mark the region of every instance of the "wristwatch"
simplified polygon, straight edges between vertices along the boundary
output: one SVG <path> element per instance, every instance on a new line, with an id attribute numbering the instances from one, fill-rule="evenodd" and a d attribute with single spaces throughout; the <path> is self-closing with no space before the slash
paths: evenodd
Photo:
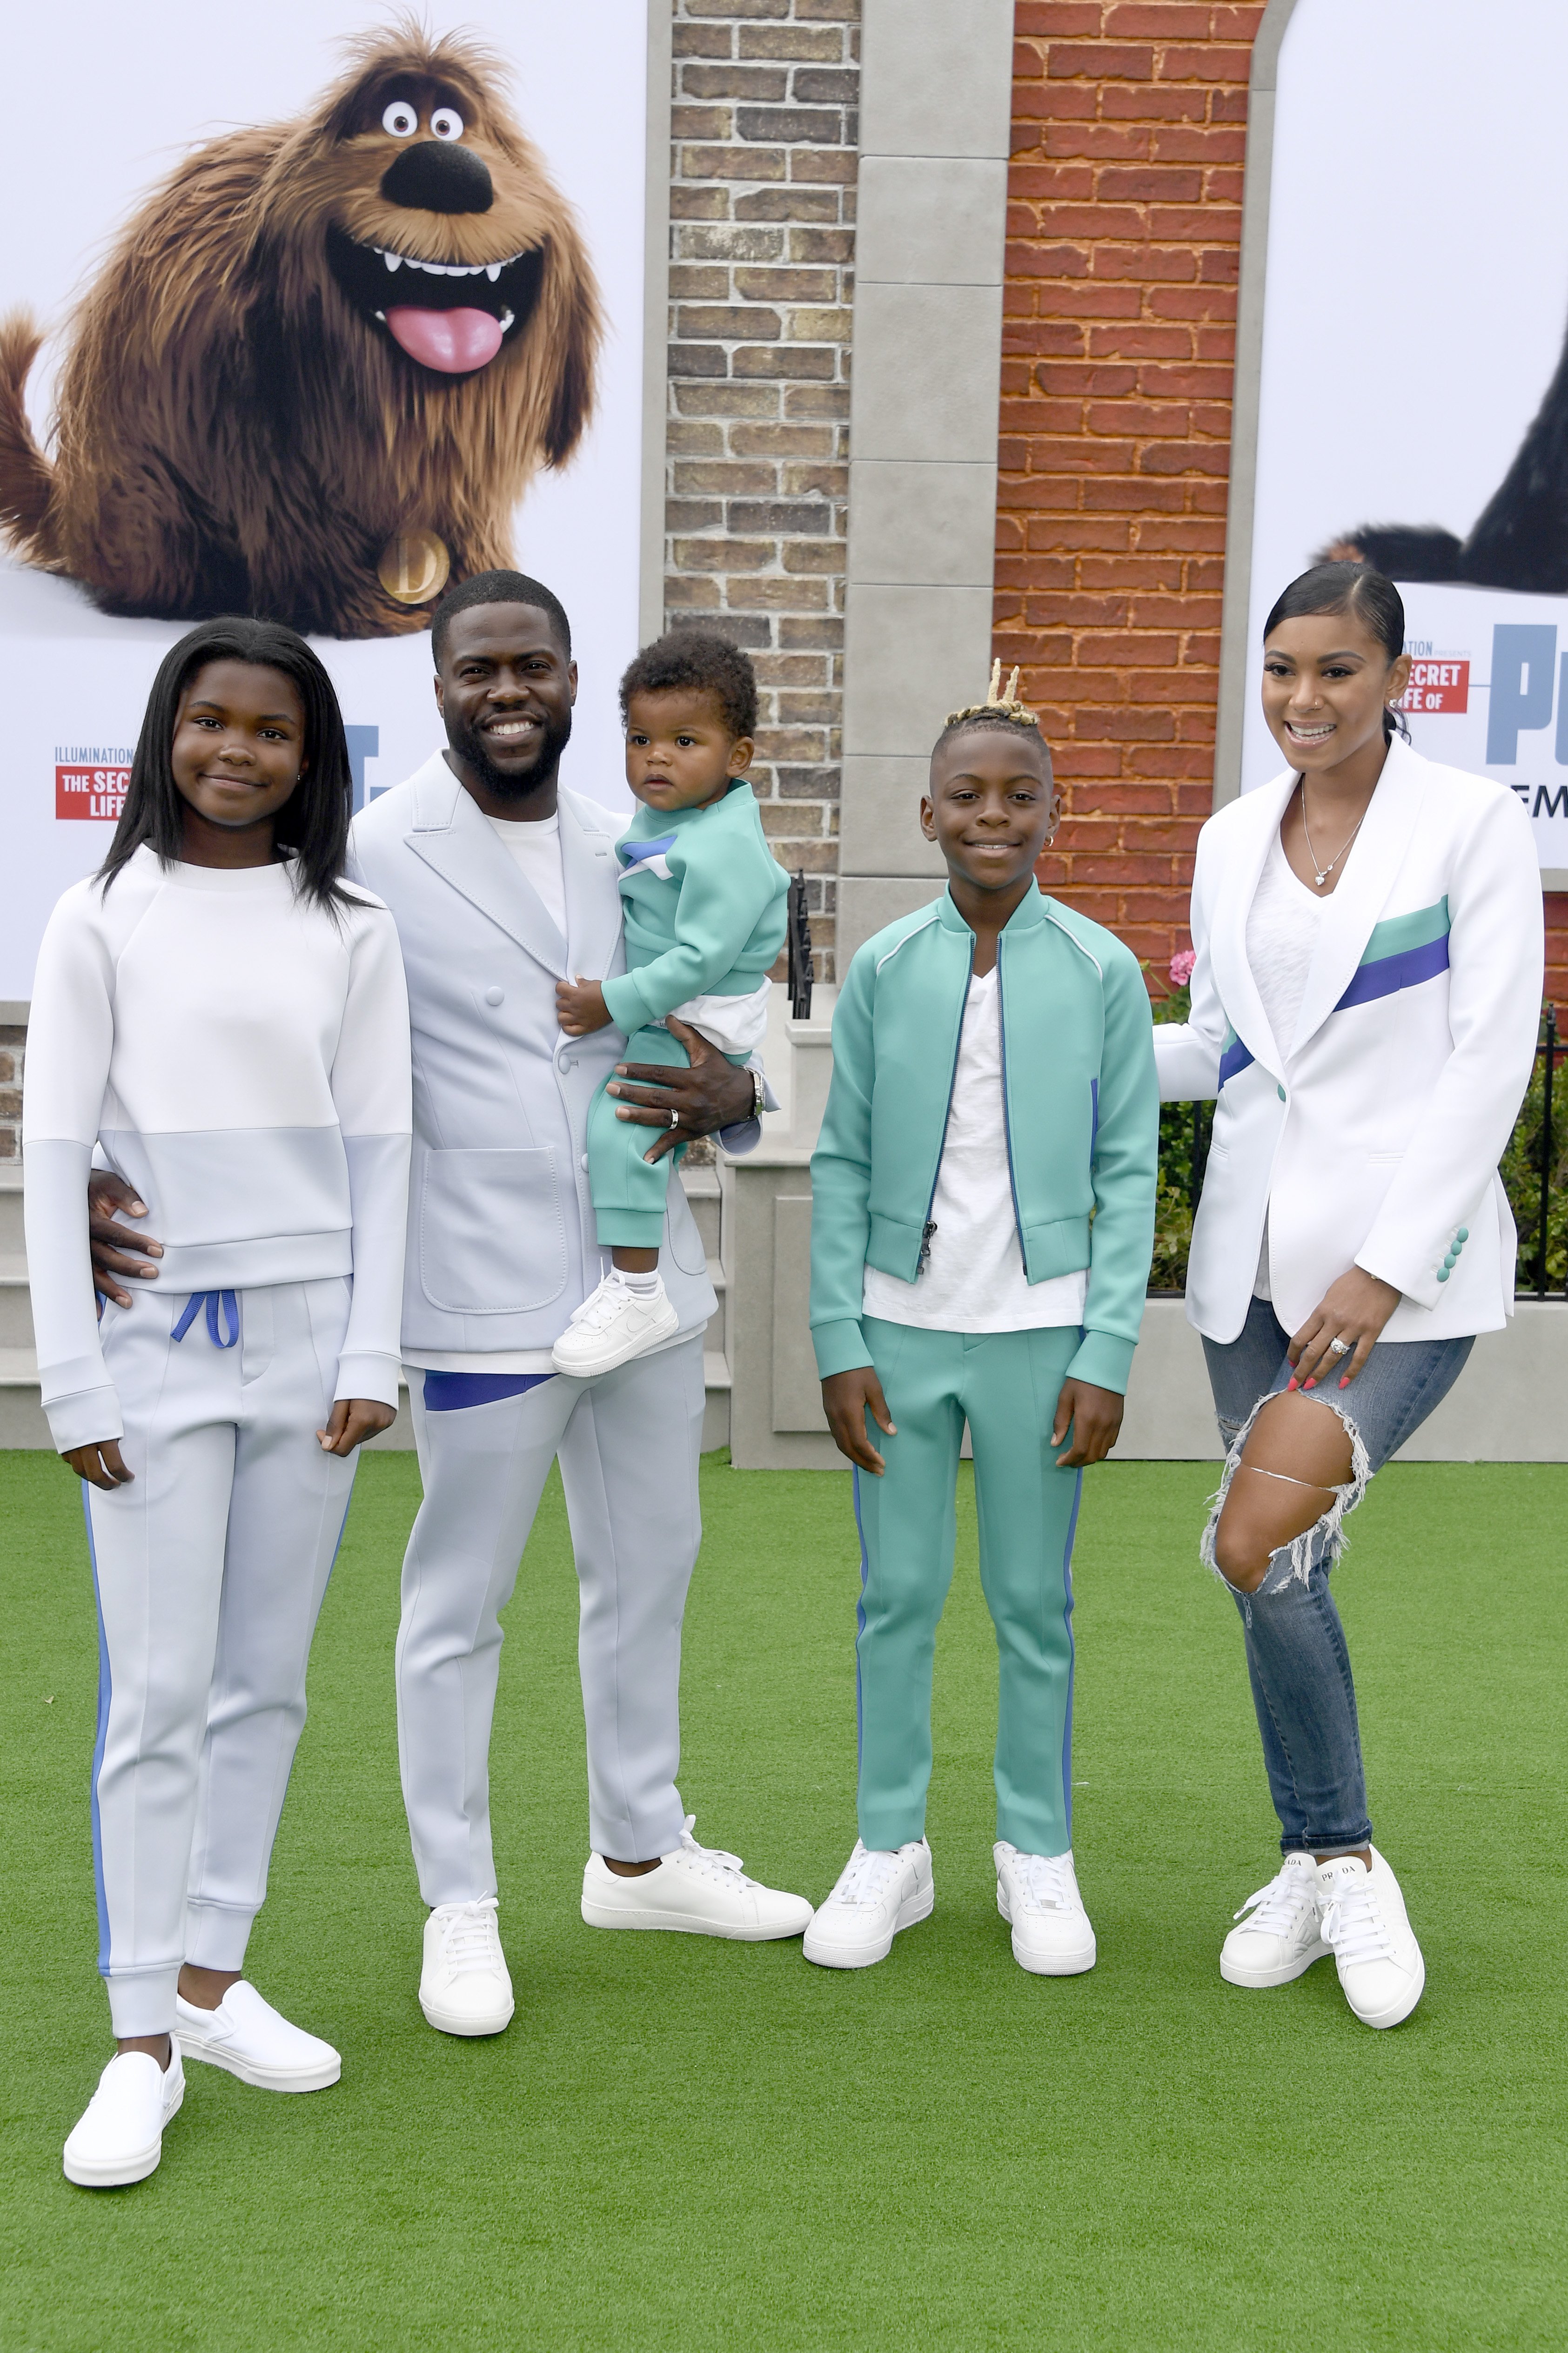
<path id="1" fill-rule="evenodd" d="M 753 1084 L 753 1098 L 752 1117 L 761 1120 L 765 1109 L 765 1082 L 763 1071 L 753 1064 L 749 1070 Z"/>

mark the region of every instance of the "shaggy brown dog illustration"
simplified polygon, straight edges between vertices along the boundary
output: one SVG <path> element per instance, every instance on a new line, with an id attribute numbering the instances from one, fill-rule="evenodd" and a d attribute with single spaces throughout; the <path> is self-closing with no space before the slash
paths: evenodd
<path id="1" fill-rule="evenodd" d="M 509 520 L 534 469 L 564 461 L 580 437 L 591 406 L 600 312 L 594 278 L 572 213 L 500 98 L 497 61 L 464 37 L 431 39 L 411 25 L 370 38 L 309 121 L 235 133 L 193 153 L 148 199 L 126 227 L 76 315 L 62 371 L 52 460 L 31 436 L 22 396 L 41 335 L 25 314 L 0 326 L 0 528 L 29 562 L 79 578 L 107 611 L 188 620 L 225 610 L 254 611 L 325 635 L 363 638 L 421 628 L 444 578 L 513 564 Z"/>

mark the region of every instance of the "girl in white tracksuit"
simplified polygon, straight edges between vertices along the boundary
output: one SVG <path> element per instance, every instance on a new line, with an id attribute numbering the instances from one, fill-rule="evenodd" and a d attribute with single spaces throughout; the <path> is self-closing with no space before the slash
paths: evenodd
<path id="1" fill-rule="evenodd" d="M 170 650 L 153 685 L 122 816 L 104 868 L 58 903 L 41 947 L 31 1011 L 24 1117 L 26 1236 L 42 1394 L 56 1444 L 82 1483 L 100 1632 L 100 1690 L 90 1789 L 100 1957 L 119 2051 L 66 2147 L 67 2176 L 94 2187 L 139 2179 L 158 2164 L 163 2126 L 183 2098 L 181 2049 L 270 2089 L 310 2090 L 337 2080 L 337 2052 L 281 2018 L 240 1975 L 303 1716 L 308 1649 L 349 1502 L 359 1443 L 395 1418 L 410 1122 L 408 1017 L 396 933 L 381 902 L 341 881 L 352 795 L 343 728 L 327 673 L 302 640 L 278 626 L 240 619 L 205 624 Z M 158 1287 L 95 1313 L 87 1188 L 95 1156 L 130 1181 L 163 1243 Z"/>

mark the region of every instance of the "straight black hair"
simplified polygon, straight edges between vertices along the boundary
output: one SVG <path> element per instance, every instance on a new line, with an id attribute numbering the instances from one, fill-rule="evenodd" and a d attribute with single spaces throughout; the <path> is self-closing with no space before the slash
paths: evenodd
<path id="1" fill-rule="evenodd" d="M 1316 565 L 1292 581 L 1276 601 L 1266 620 L 1262 633 L 1264 644 L 1285 619 L 1349 612 L 1384 648 L 1391 664 L 1405 652 L 1405 616 L 1402 599 L 1394 582 L 1368 564 L 1353 561 L 1326 561 Z M 1404 716 L 1385 704 L 1382 714 L 1385 744 L 1396 733 L 1410 740 Z"/>
<path id="2" fill-rule="evenodd" d="M 304 765 L 293 794 L 273 819 L 275 847 L 292 853 L 296 894 L 330 909 L 353 903 L 341 886 L 352 804 L 352 772 L 340 708 L 329 674 L 305 639 L 280 624 L 234 615 L 202 623 L 171 648 L 155 674 L 138 740 L 123 808 L 100 877 L 106 890 L 141 846 L 149 846 L 165 866 L 181 860 L 184 803 L 173 776 L 171 754 L 181 699 L 195 672 L 211 661 L 232 660 L 278 670 L 289 678 L 299 694 L 304 716 Z"/>

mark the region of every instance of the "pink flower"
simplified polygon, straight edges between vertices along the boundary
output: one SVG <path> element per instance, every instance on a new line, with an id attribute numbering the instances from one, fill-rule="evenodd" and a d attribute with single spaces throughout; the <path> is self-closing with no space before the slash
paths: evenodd
<path id="1" fill-rule="evenodd" d="M 1195 963 L 1195 954 L 1192 949 L 1179 951 L 1172 959 L 1169 965 L 1169 978 L 1173 987 L 1178 988 L 1187 986 L 1190 982 Z"/>

